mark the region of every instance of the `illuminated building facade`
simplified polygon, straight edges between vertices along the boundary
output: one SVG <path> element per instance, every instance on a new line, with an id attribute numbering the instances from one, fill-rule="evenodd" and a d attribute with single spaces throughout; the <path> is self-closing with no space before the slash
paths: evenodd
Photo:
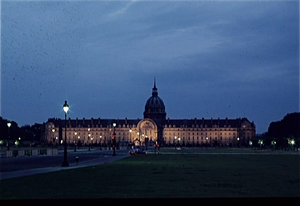
<path id="1" fill-rule="evenodd" d="M 67 144 L 80 143 L 84 145 L 93 144 L 110 145 L 112 135 L 114 130 L 113 123 L 116 123 L 115 131 L 117 144 L 122 145 L 126 145 L 130 144 L 151 146 L 156 142 L 163 146 L 178 144 L 183 145 L 196 145 L 200 146 L 207 145 L 218 145 L 227 146 L 248 145 L 249 141 L 254 138 L 256 133 L 254 123 L 245 118 L 229 119 L 228 118 L 222 119 L 196 119 L 172 119 L 166 118 L 166 114 L 164 102 L 158 95 L 155 81 L 152 91 L 152 95 L 146 102 L 143 119 L 104 119 L 98 118 L 84 119 L 67 119 Z M 65 124 L 63 119 L 51 118 L 45 124 L 45 128 L 44 141 L 50 143 L 60 143 L 64 136 Z"/>

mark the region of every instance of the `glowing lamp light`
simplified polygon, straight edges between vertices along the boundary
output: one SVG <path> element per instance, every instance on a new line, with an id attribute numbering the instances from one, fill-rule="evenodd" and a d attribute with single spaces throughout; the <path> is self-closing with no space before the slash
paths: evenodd
<path id="1" fill-rule="evenodd" d="M 63 104 L 63 109 L 65 113 L 67 113 L 69 109 L 69 105 L 68 105 L 66 100 L 64 106 Z"/>
<path id="2" fill-rule="evenodd" d="M 10 129 L 11 126 L 11 123 L 9 122 L 8 121 L 7 125 Z"/>
<path id="3" fill-rule="evenodd" d="M 291 144 L 294 145 L 295 143 L 295 141 L 293 140 L 291 140 Z"/>

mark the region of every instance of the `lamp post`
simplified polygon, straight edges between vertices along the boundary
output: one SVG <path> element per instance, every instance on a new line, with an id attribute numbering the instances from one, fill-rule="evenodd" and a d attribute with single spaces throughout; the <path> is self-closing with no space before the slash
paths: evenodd
<path id="1" fill-rule="evenodd" d="M 145 141 L 146 146 L 146 150 L 147 150 L 148 140 L 148 136 L 146 136 Z"/>
<path id="2" fill-rule="evenodd" d="M 8 136 L 7 147 L 7 151 L 9 151 L 9 143 L 10 135 L 10 131 L 11 123 L 9 122 L 7 123 L 8 129 Z"/>
<path id="3" fill-rule="evenodd" d="M 102 144 L 101 146 L 102 142 L 102 136 L 100 136 L 100 150 L 102 150 Z"/>
<path id="4" fill-rule="evenodd" d="M 139 146 L 141 146 L 140 139 L 140 134 L 141 133 L 137 132 L 138 138 L 139 136 L 138 142 L 139 140 Z"/>
<path id="5" fill-rule="evenodd" d="M 131 134 L 132 130 L 131 127 L 129 131 L 130 133 L 129 132 L 130 136 L 129 141 L 131 147 Z"/>
<path id="6" fill-rule="evenodd" d="M 64 160 L 62 164 L 62 167 L 66 167 L 70 165 L 69 164 L 67 160 L 67 136 L 66 138 L 67 134 L 67 130 L 66 132 L 67 126 L 67 113 L 69 109 L 69 104 L 68 106 L 67 102 L 66 100 L 64 106 L 63 104 L 63 109 L 65 113 L 65 134 L 64 149 Z"/>
<path id="7" fill-rule="evenodd" d="M 272 149 L 273 150 L 274 150 L 276 145 L 276 141 L 274 140 L 271 141 Z"/>
<path id="8" fill-rule="evenodd" d="M 295 140 L 291 138 L 288 138 L 288 143 L 292 148 L 292 150 L 294 150 Z"/>
<path id="9" fill-rule="evenodd" d="M 58 147 L 59 143 L 58 137 L 56 137 L 55 140 L 55 147 Z M 56 142 L 57 142 L 57 143 L 56 144 Z"/>
<path id="10" fill-rule="evenodd" d="M 89 132 L 88 136 L 89 142 L 89 147 L 88 151 L 90 151 L 90 145 L 91 147 L 90 140 L 91 134 Z"/>
<path id="11" fill-rule="evenodd" d="M 80 136 L 78 136 L 77 147 L 79 150 L 79 146 L 81 142 L 80 141 Z"/>
<path id="12" fill-rule="evenodd" d="M 145 144 L 145 140 L 144 136 L 146 135 L 142 134 L 142 140 L 143 142 L 143 139 Z M 141 143 L 141 151 L 142 149 L 142 141 Z"/>
<path id="13" fill-rule="evenodd" d="M 175 135 L 174 140 L 174 149 L 176 149 L 176 141 L 177 137 Z"/>
<path id="14" fill-rule="evenodd" d="M 53 133 L 52 138 L 52 148 L 53 150 L 54 142 L 54 135 L 55 129 L 53 127 L 52 131 L 52 135 Z"/>
<path id="15" fill-rule="evenodd" d="M 116 151 L 115 153 L 116 148 L 114 147 L 116 147 L 115 142 L 116 144 L 115 135 L 116 135 L 115 131 L 116 123 L 113 123 L 114 132 L 113 133 L 112 137 L 113 151 L 113 156 L 116 156 Z"/>
<path id="16" fill-rule="evenodd" d="M 263 144 L 263 140 L 261 138 L 258 142 L 259 146 L 260 144 L 260 150 Z"/>
<path id="17" fill-rule="evenodd" d="M 75 132 L 74 135 L 75 135 L 74 138 L 74 152 L 76 152 L 76 138 L 77 132 Z"/>

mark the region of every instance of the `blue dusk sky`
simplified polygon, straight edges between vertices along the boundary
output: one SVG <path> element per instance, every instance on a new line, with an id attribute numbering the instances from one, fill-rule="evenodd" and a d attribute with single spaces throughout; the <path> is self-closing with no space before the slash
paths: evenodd
<path id="1" fill-rule="evenodd" d="M 1 1 L 1 117 L 16 122 L 20 126 L 46 122 L 50 118 L 64 118 L 63 105 L 66 99 L 71 107 L 67 118 L 115 118 L 142 119 L 146 101 L 151 95 L 155 76 L 159 97 L 164 101 L 168 119 L 215 118 L 233 118 L 246 117 L 256 125 L 257 133 L 266 132 L 271 121 L 279 121 L 288 113 L 299 112 L 299 1 L 261 1 Z"/>

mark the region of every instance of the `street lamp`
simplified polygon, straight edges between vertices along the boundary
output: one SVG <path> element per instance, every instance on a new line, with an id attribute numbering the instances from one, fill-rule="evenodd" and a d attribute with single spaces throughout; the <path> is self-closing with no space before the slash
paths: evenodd
<path id="1" fill-rule="evenodd" d="M 259 146 L 260 144 L 260 150 L 263 144 L 263 140 L 261 138 L 258 142 Z"/>
<path id="2" fill-rule="evenodd" d="M 295 144 L 295 140 L 291 138 L 288 138 L 288 143 L 290 146 L 291 144 L 292 150 Z"/>
<path id="3" fill-rule="evenodd" d="M 89 150 L 87 151 L 90 151 L 90 145 L 91 147 L 90 143 L 90 139 L 91 135 L 89 132 L 88 136 L 89 142 Z"/>
<path id="4" fill-rule="evenodd" d="M 10 135 L 10 131 L 11 123 L 9 122 L 7 123 L 8 129 L 8 136 L 7 147 L 7 151 L 9 151 L 9 143 Z"/>
<path id="5" fill-rule="evenodd" d="M 272 149 L 272 150 L 275 149 L 276 141 L 274 140 L 271 141 Z"/>
<path id="6" fill-rule="evenodd" d="M 174 147 L 176 150 L 176 141 L 177 137 L 175 135 L 174 140 Z"/>
<path id="7" fill-rule="evenodd" d="M 129 131 L 130 133 L 129 132 L 130 136 L 129 141 L 131 145 L 131 134 L 132 130 L 131 127 Z"/>
<path id="8" fill-rule="evenodd" d="M 116 123 L 113 123 L 114 132 L 113 133 L 112 137 L 113 151 L 113 156 L 116 156 L 116 151 L 115 153 L 116 148 L 114 147 L 116 147 L 115 143 L 116 143 L 115 137 L 116 135 L 115 131 Z"/>
<path id="9" fill-rule="evenodd" d="M 145 140 L 144 136 L 146 135 L 142 134 L 142 140 L 143 142 L 143 139 L 145 144 Z M 142 142 L 140 142 L 141 146 L 141 151 L 142 149 Z"/>
<path id="10" fill-rule="evenodd" d="M 54 135 L 55 129 L 52 129 L 52 135 L 53 133 L 52 138 L 52 148 L 53 150 L 54 142 Z"/>
<path id="11" fill-rule="evenodd" d="M 80 140 L 80 136 L 78 136 L 77 147 L 79 150 L 79 143 L 81 143 Z"/>
<path id="12" fill-rule="evenodd" d="M 74 152 L 76 152 L 76 138 L 77 132 L 74 132 L 74 136 L 75 134 L 74 139 Z"/>
<path id="13" fill-rule="evenodd" d="M 100 136 L 100 150 L 102 150 L 102 146 L 101 148 L 102 144 L 101 146 L 102 142 L 102 136 Z"/>
<path id="14" fill-rule="evenodd" d="M 147 150 L 148 140 L 148 136 L 146 136 L 145 141 L 146 146 L 146 150 Z"/>
<path id="15" fill-rule="evenodd" d="M 68 106 L 67 102 L 66 100 L 64 106 L 63 104 L 63 109 L 65 113 L 65 134 L 64 149 L 64 160 L 62 164 L 62 167 L 66 167 L 70 165 L 69 164 L 67 160 L 67 136 L 66 138 L 67 134 L 67 130 L 66 132 L 67 126 L 67 113 L 69 109 L 69 104 Z"/>

